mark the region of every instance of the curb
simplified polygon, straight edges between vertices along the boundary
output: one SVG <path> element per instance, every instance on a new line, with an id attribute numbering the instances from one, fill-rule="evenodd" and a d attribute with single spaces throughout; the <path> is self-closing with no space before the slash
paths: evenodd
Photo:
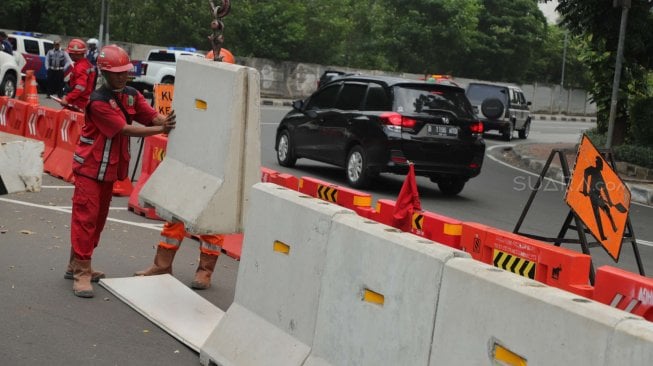
<path id="1" fill-rule="evenodd" d="M 287 100 L 269 99 L 262 99 L 261 102 L 262 105 L 271 106 L 280 106 L 287 107 L 292 106 L 292 101 Z"/>
<path id="2" fill-rule="evenodd" d="M 558 121 L 581 122 L 596 123 L 596 117 L 574 116 L 567 116 L 545 115 L 537 115 L 533 114 L 532 117 L 533 120 L 543 120 Z"/>
<path id="3" fill-rule="evenodd" d="M 631 193 L 631 202 L 639 203 L 644 205 L 653 206 L 653 187 L 625 181 L 625 183 Z M 530 171 L 537 174 L 541 173 L 547 160 L 538 159 L 529 155 L 520 153 L 518 149 L 512 149 L 516 157 L 527 166 Z M 561 167 L 551 164 L 545 176 L 549 178 L 560 182 L 564 181 L 564 175 Z"/>

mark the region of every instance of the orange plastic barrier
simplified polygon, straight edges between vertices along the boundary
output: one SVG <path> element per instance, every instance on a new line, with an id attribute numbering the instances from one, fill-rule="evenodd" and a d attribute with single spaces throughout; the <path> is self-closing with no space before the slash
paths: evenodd
<path id="1" fill-rule="evenodd" d="M 27 103 L 6 97 L 0 97 L 0 131 L 17 135 L 24 136 L 26 124 L 25 121 L 29 104 Z"/>
<path id="2" fill-rule="evenodd" d="M 55 147 L 57 135 L 59 128 L 58 126 L 60 110 L 38 105 L 29 105 L 27 108 L 27 124 L 25 130 L 24 136 L 44 142 L 44 147 L 43 160 L 46 161 L 50 156 Z"/>
<path id="3" fill-rule="evenodd" d="M 458 220 L 426 211 L 413 213 L 412 224 L 412 232 L 417 235 L 427 238 L 434 241 L 457 249 L 461 249 L 462 222 Z"/>
<path id="4" fill-rule="evenodd" d="M 157 135 L 151 136 L 145 138 L 143 154 L 143 159 L 141 167 L 141 173 L 137 183 L 131 192 L 128 204 L 128 209 L 133 212 L 142 216 L 152 219 L 162 220 L 155 212 L 154 208 L 145 208 L 140 206 L 138 202 L 138 194 L 151 175 L 161 162 L 165 156 L 167 145 L 168 136 L 161 134 Z"/>
<path id="5" fill-rule="evenodd" d="M 335 203 L 339 205 L 353 210 L 365 217 L 369 217 L 372 211 L 371 206 L 372 199 L 370 194 L 331 184 L 314 178 L 306 177 L 302 177 L 299 182 L 299 191 L 308 195 L 327 201 Z"/>
<path id="6" fill-rule="evenodd" d="M 653 279 L 629 272 L 610 266 L 603 266 L 598 268 L 596 275 L 594 293 L 594 300 L 643 317 L 649 321 L 653 321 Z"/>
<path id="7" fill-rule="evenodd" d="M 263 167 L 260 168 L 261 172 L 261 182 L 271 182 L 272 177 L 280 173 L 278 173 L 278 172 L 269 168 Z"/>
<path id="8" fill-rule="evenodd" d="M 228 234 L 224 235 L 224 240 L 221 251 L 236 260 L 240 260 L 242 250 L 243 234 L 241 233 L 237 233 L 233 234 Z"/>
<path id="9" fill-rule="evenodd" d="M 393 215 L 395 207 L 395 201 L 387 199 L 378 199 L 375 212 L 371 218 L 376 221 L 394 227 Z"/>
<path id="10" fill-rule="evenodd" d="M 589 285 L 589 276 L 591 260 L 590 256 L 567 249 L 559 247 L 480 224 L 465 222 L 462 229 L 461 245 L 463 250 L 468 252 L 476 259 L 522 276 L 530 278 L 554 287 L 560 288 L 585 297 L 592 298 L 593 287 Z"/>
<path id="11" fill-rule="evenodd" d="M 58 131 L 56 138 L 55 147 L 44 164 L 44 171 L 53 176 L 58 177 L 68 182 L 73 182 L 73 174 L 72 170 L 73 154 L 76 148 L 84 121 L 84 114 L 67 110 L 61 110 L 59 113 L 59 118 L 57 123 Z"/>
<path id="12" fill-rule="evenodd" d="M 296 177 L 292 175 L 285 173 L 278 173 L 273 175 L 269 177 L 269 182 L 274 183 L 292 190 L 297 191 L 299 187 L 299 182 L 300 180 Z"/>

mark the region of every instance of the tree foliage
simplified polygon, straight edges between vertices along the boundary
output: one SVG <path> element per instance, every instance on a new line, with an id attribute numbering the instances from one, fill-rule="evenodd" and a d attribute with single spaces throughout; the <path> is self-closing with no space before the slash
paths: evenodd
<path id="1" fill-rule="evenodd" d="M 499 81 L 560 83 L 564 34 L 557 26 L 548 25 L 534 0 L 244 0 L 232 1 L 232 11 L 225 19 L 225 46 L 238 56 L 260 57 L 283 61 L 309 62 L 335 66 L 415 73 L 437 73 Z M 110 5 L 109 25 L 110 39 L 119 41 L 170 46 L 190 46 L 203 50 L 209 49 L 209 0 L 156 0 L 125 1 L 106 0 Z M 100 19 L 100 0 L 87 1 L 71 0 L 48 1 L 44 0 L 4 0 L 0 12 L 4 28 L 83 37 L 97 37 Z M 578 44 L 586 39 L 575 35 L 569 39 L 566 85 L 583 88 L 587 80 L 579 59 Z"/>

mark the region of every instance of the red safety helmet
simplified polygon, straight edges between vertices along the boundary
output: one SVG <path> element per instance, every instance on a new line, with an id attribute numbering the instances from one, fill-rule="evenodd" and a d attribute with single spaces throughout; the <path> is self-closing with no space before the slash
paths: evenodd
<path id="1" fill-rule="evenodd" d="M 120 72 L 131 71 L 133 67 L 130 61 L 130 59 L 126 51 L 117 45 L 103 46 L 97 58 L 97 66 L 102 71 L 119 73 Z"/>
<path id="2" fill-rule="evenodd" d="M 67 52 L 70 54 L 83 54 L 87 51 L 87 47 L 85 42 L 83 40 L 74 38 L 70 41 L 67 47 Z"/>
<path id="3" fill-rule="evenodd" d="M 228 50 L 224 48 L 221 48 L 220 52 L 220 56 L 222 56 L 222 61 L 228 63 L 235 64 L 235 59 L 232 53 Z M 213 50 L 212 50 L 207 53 L 206 58 L 212 60 L 213 60 L 214 56 L 214 54 Z"/>

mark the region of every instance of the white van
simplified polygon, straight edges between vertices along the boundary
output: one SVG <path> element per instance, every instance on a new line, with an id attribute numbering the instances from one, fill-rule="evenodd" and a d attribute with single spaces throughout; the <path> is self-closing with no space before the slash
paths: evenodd
<path id="1" fill-rule="evenodd" d="M 47 72 L 45 68 L 45 57 L 48 51 L 54 47 L 53 41 L 45 38 L 40 33 L 26 32 L 14 32 L 8 35 L 8 40 L 12 45 L 15 54 L 17 53 L 23 56 L 25 60 L 25 64 L 21 69 L 23 76 L 27 70 L 34 70 L 34 73 L 38 82 L 41 83 L 45 82 L 47 78 Z"/>

